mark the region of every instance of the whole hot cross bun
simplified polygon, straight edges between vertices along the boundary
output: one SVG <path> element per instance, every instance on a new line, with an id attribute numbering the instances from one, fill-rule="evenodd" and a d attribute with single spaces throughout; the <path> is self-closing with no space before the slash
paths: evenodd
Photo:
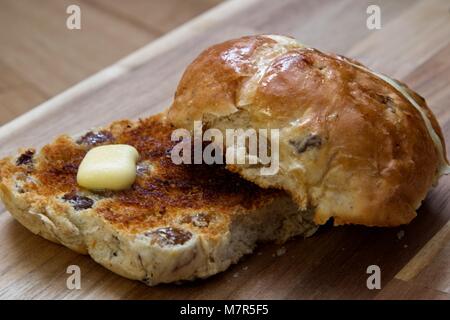
<path id="1" fill-rule="evenodd" d="M 215 45 L 201 53 L 186 70 L 178 86 L 169 114 L 170 121 L 178 127 L 191 128 L 194 120 L 201 120 L 206 126 L 224 130 L 228 128 L 279 129 L 279 171 L 274 175 L 260 175 L 260 165 L 248 165 L 228 164 L 227 168 L 263 187 L 286 189 L 300 207 L 315 209 L 315 223 L 324 224 L 332 217 L 335 224 L 361 224 L 371 226 L 395 226 L 411 222 L 431 186 L 449 170 L 443 135 L 436 119 L 422 98 L 402 83 L 372 71 L 355 61 L 338 55 L 324 53 L 301 44 L 292 38 L 274 35 L 244 37 Z"/>

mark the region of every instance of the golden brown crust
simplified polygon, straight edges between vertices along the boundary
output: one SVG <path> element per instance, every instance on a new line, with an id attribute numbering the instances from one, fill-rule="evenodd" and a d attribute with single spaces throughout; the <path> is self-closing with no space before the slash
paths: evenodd
<path id="1" fill-rule="evenodd" d="M 219 44 L 208 49 L 198 56 L 194 62 L 188 66 L 179 84 L 175 94 L 175 103 L 184 109 L 189 110 L 186 121 L 191 121 L 203 118 L 201 114 L 210 112 L 216 115 L 225 115 L 237 111 L 235 103 L 237 91 L 241 85 L 241 81 L 246 77 L 255 72 L 255 67 L 250 59 L 256 50 L 269 41 L 261 37 L 243 37 L 243 38 L 232 40 Z M 196 90 L 191 86 L 196 83 Z M 192 102 L 195 102 L 195 106 L 190 107 Z"/>
<path id="2" fill-rule="evenodd" d="M 277 176 L 263 177 L 247 166 L 229 165 L 229 169 L 264 187 L 277 187 L 288 191 L 301 207 L 316 207 L 315 222 L 322 224 L 333 217 L 335 225 L 352 223 L 373 226 L 394 226 L 410 222 L 416 215 L 415 211 L 436 179 L 441 163 L 439 151 L 433 141 L 421 115 L 402 94 L 386 82 L 372 74 L 354 66 L 357 62 L 292 43 L 292 39 L 283 37 L 254 36 L 226 42 L 208 49 L 188 67 L 181 80 L 169 113 L 170 122 L 179 127 L 191 128 L 193 120 L 203 120 L 207 125 L 223 129 L 227 126 L 280 129 L 280 170 Z M 436 120 L 423 99 L 407 88 L 426 113 L 445 150 L 442 133 Z M 304 141 L 313 136 L 316 143 L 306 149 Z"/>

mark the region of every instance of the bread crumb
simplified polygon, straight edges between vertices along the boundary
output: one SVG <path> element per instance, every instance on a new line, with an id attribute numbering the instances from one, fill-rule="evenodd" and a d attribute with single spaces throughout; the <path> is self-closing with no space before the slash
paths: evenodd
<path id="1" fill-rule="evenodd" d="M 286 248 L 284 247 L 279 248 L 276 252 L 276 255 L 279 256 L 281 256 L 285 254 L 286 252 Z"/>
<path id="2" fill-rule="evenodd" d="M 400 230 L 397 234 L 398 241 L 399 240 L 400 240 L 405 236 L 405 232 L 404 230 Z"/>
<path id="3" fill-rule="evenodd" d="M 242 268 L 243 271 L 247 271 L 248 270 L 248 266 L 246 266 Z"/>
<path id="4" fill-rule="evenodd" d="M 408 249 L 408 245 L 406 243 L 403 247 L 406 249 L 407 247 Z"/>
<path id="5" fill-rule="evenodd" d="M 233 274 L 233 278 L 238 278 L 239 277 L 239 273 L 237 272 Z"/>

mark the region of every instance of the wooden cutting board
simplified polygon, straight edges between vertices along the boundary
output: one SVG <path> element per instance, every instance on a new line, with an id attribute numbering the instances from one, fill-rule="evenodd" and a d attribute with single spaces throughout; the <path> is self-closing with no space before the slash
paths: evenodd
<path id="1" fill-rule="evenodd" d="M 413 0 L 380 1 L 382 28 L 370 31 L 366 26 L 368 0 L 338 1 L 288 0 L 284 1 L 256 0 L 228 1 L 136 52 L 130 56 L 45 103 L 27 114 L 0 128 L 0 157 L 12 153 L 20 146 L 40 146 L 62 132 L 75 133 L 122 118 L 136 118 L 158 112 L 169 105 L 182 71 L 202 49 L 214 43 L 248 34 L 277 33 L 291 35 L 311 46 L 357 58 L 370 67 L 404 81 L 426 98 L 438 118 L 446 137 L 450 142 L 450 3 L 446 0 L 417 1 Z M 410 225 L 393 229 L 370 228 L 354 226 L 333 228 L 329 226 L 322 227 L 316 235 L 307 239 L 293 239 L 282 247 L 271 244 L 261 245 L 253 255 L 248 256 L 227 271 L 212 278 L 182 285 L 161 285 L 153 288 L 120 277 L 99 266 L 88 257 L 80 255 L 33 235 L 11 218 L 4 208 L 0 206 L 0 298 L 83 298 L 168 299 L 227 298 L 284 299 L 349 298 L 362 299 L 419 298 L 450 299 L 450 178 L 445 176 L 429 194 L 417 217 Z M 66 286 L 68 265 L 78 265 L 81 269 L 81 290 L 69 290 Z M 378 265 L 381 270 L 381 290 L 369 290 L 366 286 L 368 265 Z"/>

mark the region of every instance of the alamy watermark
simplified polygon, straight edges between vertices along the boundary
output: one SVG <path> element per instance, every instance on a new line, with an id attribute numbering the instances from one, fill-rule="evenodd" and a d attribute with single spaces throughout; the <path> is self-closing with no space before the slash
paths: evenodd
<path id="1" fill-rule="evenodd" d="M 371 275 L 366 279 L 366 285 L 369 290 L 373 290 L 375 289 L 380 290 L 381 288 L 381 270 L 379 266 L 377 265 L 371 265 L 367 267 L 366 272 L 366 273 Z"/>
<path id="2" fill-rule="evenodd" d="M 366 21 L 366 25 L 369 30 L 377 30 L 381 29 L 381 8 L 377 5 L 369 5 L 366 10 L 366 13 L 370 16 L 368 16 Z"/>
<path id="3" fill-rule="evenodd" d="M 194 121 L 193 137 L 188 129 L 177 129 L 172 132 L 171 140 L 178 142 L 171 150 L 171 159 L 174 164 L 224 164 L 224 159 L 226 164 L 241 164 L 256 165 L 260 166 L 260 174 L 265 176 L 278 174 L 279 166 L 279 129 L 225 129 L 225 136 L 221 130 L 214 128 L 210 128 L 203 132 L 203 125 L 201 121 Z M 205 141 L 210 143 L 204 147 Z"/>
<path id="4" fill-rule="evenodd" d="M 77 5 L 69 5 L 66 9 L 66 13 L 70 15 L 66 18 L 66 27 L 70 30 L 80 30 L 81 28 L 81 8 Z"/>
<path id="5" fill-rule="evenodd" d="M 69 265 L 66 270 L 66 273 L 71 275 L 67 278 L 66 283 L 66 285 L 69 290 L 80 290 L 81 288 L 81 270 L 79 266 L 77 265 Z"/>

